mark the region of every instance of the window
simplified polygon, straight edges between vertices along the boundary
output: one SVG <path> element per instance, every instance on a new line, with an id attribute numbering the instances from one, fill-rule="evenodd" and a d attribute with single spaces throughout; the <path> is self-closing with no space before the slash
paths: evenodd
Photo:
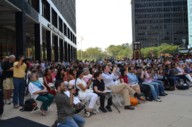
<path id="1" fill-rule="evenodd" d="M 42 0 L 42 16 L 45 17 L 49 22 L 50 20 L 50 7 L 49 3 L 45 0 Z"/>
<path id="2" fill-rule="evenodd" d="M 57 14 L 52 8 L 52 24 L 57 28 L 58 27 L 57 22 Z"/>
<path id="3" fill-rule="evenodd" d="M 30 4 L 38 13 L 39 11 L 39 0 L 27 0 L 28 4 Z"/>

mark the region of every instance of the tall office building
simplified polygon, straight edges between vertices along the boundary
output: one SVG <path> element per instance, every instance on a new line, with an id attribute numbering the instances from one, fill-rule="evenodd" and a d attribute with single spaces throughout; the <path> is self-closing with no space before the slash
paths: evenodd
<path id="1" fill-rule="evenodd" d="M 188 0 L 188 38 L 189 46 L 192 47 L 192 0 Z"/>
<path id="2" fill-rule="evenodd" d="M 132 0 L 132 18 L 133 42 L 141 42 L 141 47 L 146 47 L 157 46 L 163 43 L 176 44 L 181 45 L 179 44 L 187 45 L 188 41 L 188 29 L 187 8 L 187 0 Z"/>
<path id="3" fill-rule="evenodd" d="M 0 57 L 12 54 L 18 55 L 23 54 L 27 57 L 33 59 L 39 60 L 58 61 L 69 61 L 76 58 L 76 48 L 77 50 L 76 41 L 76 0 L 1 0 L 0 5 Z"/>

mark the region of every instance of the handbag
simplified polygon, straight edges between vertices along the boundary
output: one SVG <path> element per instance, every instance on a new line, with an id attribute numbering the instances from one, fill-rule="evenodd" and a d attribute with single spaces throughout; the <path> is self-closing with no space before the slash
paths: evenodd
<path id="1" fill-rule="evenodd" d="M 76 114 L 80 112 L 84 109 L 85 109 L 86 106 L 84 104 L 78 103 L 80 104 L 74 105 L 74 113 Z"/>

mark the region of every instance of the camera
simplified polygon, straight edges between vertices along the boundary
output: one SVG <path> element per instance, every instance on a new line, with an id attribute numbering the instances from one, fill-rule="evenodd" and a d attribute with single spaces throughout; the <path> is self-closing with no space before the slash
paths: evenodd
<path id="1" fill-rule="evenodd" d="M 68 90 L 73 90 L 74 88 L 74 86 L 68 86 Z"/>

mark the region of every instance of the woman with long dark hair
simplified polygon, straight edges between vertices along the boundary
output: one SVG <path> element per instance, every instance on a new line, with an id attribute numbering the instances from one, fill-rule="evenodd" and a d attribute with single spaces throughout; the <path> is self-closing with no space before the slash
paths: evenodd
<path id="1" fill-rule="evenodd" d="M 53 79 L 51 75 L 51 71 L 48 67 L 45 71 L 43 79 L 44 80 L 44 84 L 46 87 L 49 93 L 54 95 L 55 97 L 56 93 L 56 92 L 54 88 L 52 87 L 54 86 L 53 83 Z M 52 85 L 52 86 L 51 87 L 51 85 Z"/>
<path id="2" fill-rule="evenodd" d="M 62 80 L 63 82 L 65 74 L 64 73 L 64 68 L 59 68 L 56 75 L 56 80 Z"/>
<path id="3" fill-rule="evenodd" d="M 88 106 L 86 110 L 86 111 L 91 113 L 91 114 L 93 113 L 93 109 L 96 103 L 98 97 L 97 94 L 93 93 L 93 90 L 90 89 L 91 82 L 90 82 L 87 84 L 83 79 L 83 72 L 82 70 L 78 70 L 77 75 L 76 73 L 76 78 L 74 82 L 75 88 L 77 88 L 78 92 L 78 95 L 81 100 L 86 100 L 88 102 Z"/>

